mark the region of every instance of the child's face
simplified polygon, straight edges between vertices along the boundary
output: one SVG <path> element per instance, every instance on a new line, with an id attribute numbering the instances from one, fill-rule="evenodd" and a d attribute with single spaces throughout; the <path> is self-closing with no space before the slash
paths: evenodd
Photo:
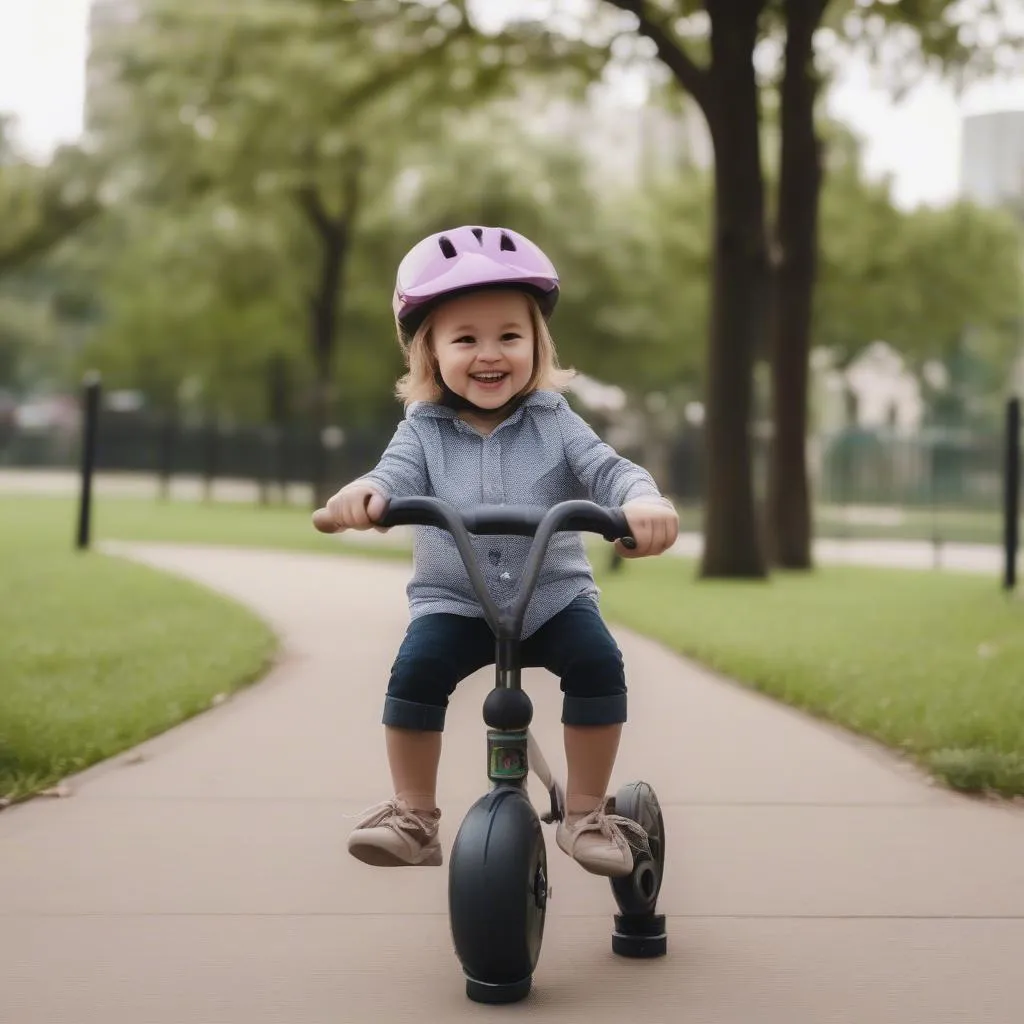
<path id="1" fill-rule="evenodd" d="M 528 301 L 522 293 L 511 291 L 477 292 L 446 302 L 436 311 L 432 326 L 432 346 L 442 377 L 452 391 L 483 409 L 496 409 L 507 402 L 527 385 L 533 372 L 534 352 L 534 335 Z"/>

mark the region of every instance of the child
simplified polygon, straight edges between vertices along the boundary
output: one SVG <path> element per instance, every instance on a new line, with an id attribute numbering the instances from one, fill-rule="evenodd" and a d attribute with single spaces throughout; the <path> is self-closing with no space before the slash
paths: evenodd
<path id="1" fill-rule="evenodd" d="M 320 531 L 373 528 L 389 497 L 433 495 L 462 508 L 482 504 L 551 505 L 580 497 L 623 510 L 637 545 L 632 550 L 616 545 L 622 558 L 661 554 L 677 540 L 678 516 L 646 470 L 619 456 L 575 414 L 560 393 L 573 374 L 560 369 L 546 322 L 559 298 L 556 270 L 538 247 L 512 230 L 466 226 L 427 237 L 408 253 L 399 267 L 393 305 L 408 370 L 397 386 L 407 412 L 375 469 L 341 489 L 313 518 Z M 349 837 L 348 850 L 362 862 L 383 866 L 442 864 L 435 789 L 446 709 L 458 682 L 493 661 L 493 638 L 450 534 L 434 527 L 415 527 L 414 574 L 408 587 L 411 621 L 392 668 L 382 717 L 395 797 L 368 812 Z M 643 832 L 634 822 L 605 813 L 606 794 L 627 712 L 622 655 L 600 616 L 595 584 L 580 534 L 556 533 L 523 625 L 523 667 L 542 666 L 561 678 L 567 770 L 566 817 L 557 827 L 556 844 L 590 873 L 620 877 L 631 872 L 634 858 L 624 832 Z M 474 537 L 492 596 L 500 607 L 514 598 L 531 538 Z"/>

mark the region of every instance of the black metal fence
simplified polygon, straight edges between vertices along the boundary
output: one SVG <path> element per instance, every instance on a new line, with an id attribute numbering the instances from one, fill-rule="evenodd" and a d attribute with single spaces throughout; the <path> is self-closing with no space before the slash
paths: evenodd
<path id="1" fill-rule="evenodd" d="M 909 435 L 881 430 L 848 429 L 810 441 L 809 458 L 815 508 L 815 533 L 827 537 L 892 537 L 987 543 L 1001 543 L 1005 437 L 999 432 L 932 431 Z M 103 412 L 100 423 L 96 468 L 99 473 L 134 473 L 155 475 L 166 482 L 176 477 L 195 477 L 207 482 L 238 480 L 284 488 L 308 483 L 314 473 L 319 444 L 326 450 L 327 478 L 341 484 L 372 467 L 392 435 L 394 422 L 377 427 L 327 431 L 324 437 L 301 425 L 282 427 L 182 421 L 146 413 Z M 80 445 L 77 426 L 18 429 L 9 424 L 0 433 L 0 467 L 75 469 Z M 687 528 L 699 527 L 704 475 L 703 437 L 700 428 L 689 427 L 670 442 L 661 482 L 681 506 Z M 754 437 L 755 475 L 762 493 L 766 476 L 768 439 Z M 640 452 L 623 449 L 623 453 L 642 458 Z"/>
<path id="2" fill-rule="evenodd" d="M 197 477 L 207 481 L 240 480 L 283 486 L 306 483 L 312 479 L 319 447 L 326 451 L 329 478 L 343 482 L 371 468 L 390 438 L 393 429 L 327 430 L 323 436 L 305 426 L 238 425 L 221 422 L 187 422 L 151 414 L 116 414 L 105 411 L 100 419 L 95 470 L 101 473 L 127 473 L 154 474 L 167 480 L 178 476 Z M 76 467 L 81 438 L 77 427 L 50 427 L 35 429 L 10 428 L 0 436 L 0 468 L 70 469 Z"/>

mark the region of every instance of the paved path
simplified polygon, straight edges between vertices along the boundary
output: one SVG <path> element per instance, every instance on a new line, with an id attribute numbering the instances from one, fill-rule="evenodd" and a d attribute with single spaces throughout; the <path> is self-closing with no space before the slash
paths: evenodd
<path id="1" fill-rule="evenodd" d="M 405 624 L 405 566 L 299 555 L 151 545 L 122 550 L 243 599 L 272 621 L 284 640 L 280 662 L 263 683 L 141 748 L 142 759 L 123 757 L 84 774 L 67 800 L 38 800 L 0 813 L 0 1021 L 16 1024 L 327 1024 L 472 1020 L 708 1022 L 719 1024 L 1018 1024 L 1024 1017 L 1024 813 L 968 801 L 937 789 L 875 749 L 684 663 L 653 643 L 618 629 L 632 679 L 631 714 L 614 783 L 639 774 L 655 783 L 665 808 L 670 865 L 660 906 L 670 917 L 670 955 L 654 962 L 619 961 L 609 950 L 614 902 L 606 881 L 587 875 L 561 854 L 546 830 L 554 890 L 534 993 L 523 1005 L 492 1009 L 468 1003 L 448 937 L 445 870 L 382 871 L 356 863 L 343 852 L 351 814 L 386 795 L 386 765 L 378 722 L 387 668 Z M 450 715 L 440 785 L 447 847 L 465 810 L 485 787 L 480 703 L 491 681 L 485 671 L 462 685 Z M 533 671 L 525 679 L 535 704 L 537 733 L 551 760 L 561 764 L 557 684 Z"/>

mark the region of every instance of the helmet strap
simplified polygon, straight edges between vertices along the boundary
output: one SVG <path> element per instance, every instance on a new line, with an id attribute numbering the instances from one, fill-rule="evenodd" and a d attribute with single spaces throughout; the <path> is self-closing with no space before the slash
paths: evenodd
<path id="1" fill-rule="evenodd" d="M 523 392 L 518 393 L 510 398 L 507 402 L 496 408 L 484 408 L 479 406 L 460 395 L 452 391 L 443 378 L 438 369 L 435 374 L 435 380 L 442 392 L 440 404 L 455 411 L 468 411 L 485 418 L 497 418 L 502 415 L 513 412 L 526 396 Z"/>

